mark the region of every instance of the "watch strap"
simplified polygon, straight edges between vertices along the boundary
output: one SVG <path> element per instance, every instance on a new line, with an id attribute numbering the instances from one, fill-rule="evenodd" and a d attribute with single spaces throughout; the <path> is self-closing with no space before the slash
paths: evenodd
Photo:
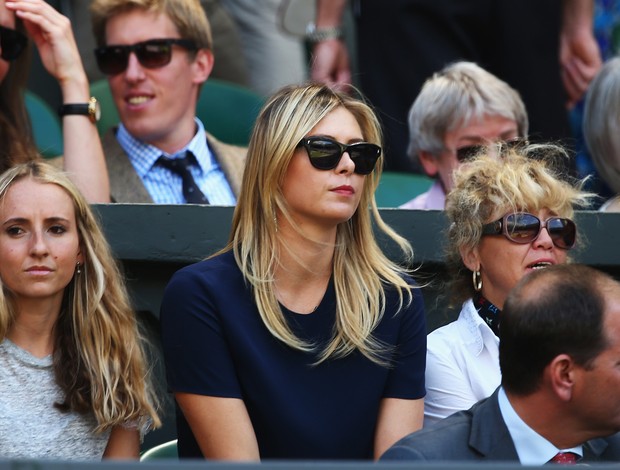
<path id="1" fill-rule="evenodd" d="M 87 103 L 69 103 L 61 105 L 58 110 L 58 114 L 61 116 L 70 115 L 86 115 L 94 124 L 98 121 L 100 117 L 100 107 L 98 102 L 95 97 L 91 97 Z"/>
<path id="2" fill-rule="evenodd" d="M 305 40 L 310 44 L 314 44 L 325 41 L 335 39 L 341 39 L 343 36 L 342 28 L 334 26 L 334 27 L 317 28 L 314 23 L 310 23 L 307 27 L 305 36 Z"/>
<path id="3" fill-rule="evenodd" d="M 68 104 L 64 104 L 59 107 L 58 112 L 59 116 L 72 115 L 89 115 L 89 103 L 70 103 Z"/>

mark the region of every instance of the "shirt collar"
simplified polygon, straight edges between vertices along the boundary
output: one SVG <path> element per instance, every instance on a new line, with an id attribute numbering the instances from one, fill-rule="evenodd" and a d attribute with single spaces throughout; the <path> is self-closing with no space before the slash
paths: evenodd
<path id="1" fill-rule="evenodd" d="M 527 425 L 518 415 L 510 403 L 503 388 L 501 386 L 498 395 L 498 401 L 501 414 L 507 427 L 515 446 L 521 465 L 543 465 L 550 461 L 558 452 L 572 452 L 582 457 L 583 455 L 583 449 L 581 445 L 570 449 L 559 449 Z"/>
<path id="2" fill-rule="evenodd" d="M 197 162 L 203 173 L 206 173 L 214 164 L 213 155 L 207 144 L 204 126 L 196 116 L 195 120 L 196 126 L 196 133 L 187 145 L 173 154 L 169 154 L 152 145 L 143 142 L 131 135 L 127 130 L 122 123 L 119 124 L 116 136 L 118 141 L 121 146 L 129 156 L 138 174 L 143 177 L 148 173 L 159 158 L 163 155 L 170 158 L 182 158 L 188 150 L 192 152 L 195 157 Z"/>
<path id="3" fill-rule="evenodd" d="M 477 356 L 481 354 L 486 344 L 490 347 L 491 344 L 495 344 L 496 350 L 499 343 L 499 339 L 478 313 L 475 307 L 472 299 L 468 299 L 463 305 L 459 320 L 462 318 L 463 327 L 467 330 L 466 338 L 468 339 L 467 344 L 471 349 L 472 353 Z"/>

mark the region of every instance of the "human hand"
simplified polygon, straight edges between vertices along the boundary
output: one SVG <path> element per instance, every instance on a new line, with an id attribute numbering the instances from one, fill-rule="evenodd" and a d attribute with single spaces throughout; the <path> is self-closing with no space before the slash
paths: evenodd
<path id="1" fill-rule="evenodd" d="M 601 68 L 602 64 L 600 50 L 597 42 L 590 28 L 571 34 L 563 32 L 560 37 L 560 56 L 561 74 L 563 83 L 568 96 L 567 108 L 572 108 L 584 95 L 587 90 L 589 84 Z"/>
<path id="2" fill-rule="evenodd" d="M 351 84 L 351 74 L 348 53 L 345 43 L 338 39 L 331 39 L 319 42 L 314 47 L 312 57 L 310 74 L 312 80 L 325 84 L 335 89 L 342 91 L 346 91 Z"/>
<path id="3" fill-rule="evenodd" d="M 66 84 L 77 80 L 85 81 L 85 73 L 72 30 L 70 20 L 43 0 L 7 0 L 5 4 L 8 9 L 15 12 L 16 16 L 23 21 L 26 31 L 37 47 L 42 62 L 47 71 L 58 80 L 63 91 Z"/>

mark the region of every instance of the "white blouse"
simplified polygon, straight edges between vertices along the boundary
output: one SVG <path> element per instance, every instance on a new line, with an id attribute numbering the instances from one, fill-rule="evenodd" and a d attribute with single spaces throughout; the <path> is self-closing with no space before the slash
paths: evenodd
<path id="1" fill-rule="evenodd" d="M 425 398 L 424 423 L 425 427 L 458 411 L 468 409 L 478 401 L 491 395 L 501 382 L 498 345 L 499 339 L 479 315 L 471 299 L 463 303 L 462 309 L 457 320 L 433 331 L 428 335 L 427 344 L 426 384 L 427 394 Z"/>

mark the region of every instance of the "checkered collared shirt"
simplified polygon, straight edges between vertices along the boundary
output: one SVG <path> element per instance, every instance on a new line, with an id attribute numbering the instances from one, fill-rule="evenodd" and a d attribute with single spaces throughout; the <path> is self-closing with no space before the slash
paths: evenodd
<path id="1" fill-rule="evenodd" d="M 199 119 L 195 118 L 197 132 L 188 145 L 173 154 L 167 154 L 156 147 L 142 142 L 135 138 L 120 123 L 116 136 L 119 143 L 129 157 L 132 164 L 155 203 L 162 204 L 186 204 L 182 191 L 182 181 L 180 176 L 157 164 L 157 160 L 163 155 L 171 159 L 183 157 L 189 149 L 196 158 L 198 165 L 192 165 L 190 170 L 195 181 L 212 205 L 236 205 L 236 199 L 223 171 L 207 144 L 204 126 Z"/>

